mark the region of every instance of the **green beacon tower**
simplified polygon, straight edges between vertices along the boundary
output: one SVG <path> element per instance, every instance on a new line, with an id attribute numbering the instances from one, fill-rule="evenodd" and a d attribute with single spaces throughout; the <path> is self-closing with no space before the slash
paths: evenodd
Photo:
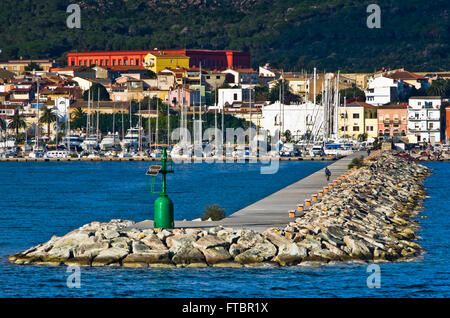
<path id="1" fill-rule="evenodd" d="M 174 229 L 174 206 L 172 200 L 168 196 L 166 190 L 166 174 L 174 172 L 173 167 L 173 162 L 169 161 L 171 167 L 168 167 L 167 151 L 166 147 L 163 146 L 161 156 L 161 166 L 157 166 L 155 165 L 150 167 L 146 174 L 152 176 L 152 184 L 151 193 L 160 193 L 159 197 L 155 200 L 154 205 L 154 229 Z M 162 188 L 161 192 L 154 191 L 154 186 L 156 177 L 160 172 L 162 175 Z"/>

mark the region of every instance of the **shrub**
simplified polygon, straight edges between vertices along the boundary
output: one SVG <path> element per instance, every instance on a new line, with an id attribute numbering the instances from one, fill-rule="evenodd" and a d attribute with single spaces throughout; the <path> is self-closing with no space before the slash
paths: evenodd
<path id="1" fill-rule="evenodd" d="M 214 205 L 209 205 L 205 207 L 201 216 L 202 221 L 208 220 L 210 217 L 212 221 L 217 221 L 222 219 L 225 218 L 226 214 L 225 209 L 220 208 L 218 204 L 212 204 Z"/>
<path id="2" fill-rule="evenodd" d="M 364 157 L 362 156 L 358 158 L 354 158 L 350 164 L 348 165 L 348 169 L 350 169 L 355 168 L 353 167 L 359 168 L 363 165 Z"/>

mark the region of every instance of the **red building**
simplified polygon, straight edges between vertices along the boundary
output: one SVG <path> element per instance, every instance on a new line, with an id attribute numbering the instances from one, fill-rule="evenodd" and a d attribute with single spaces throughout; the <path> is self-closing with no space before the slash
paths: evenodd
<path id="1" fill-rule="evenodd" d="M 445 117 L 445 139 L 446 143 L 450 143 L 450 106 L 447 106 L 445 109 L 446 116 Z"/>
<path id="2" fill-rule="evenodd" d="M 184 55 L 190 57 L 190 67 L 202 65 L 202 68 L 214 70 L 224 70 L 230 68 L 237 69 L 246 68 L 250 68 L 250 54 L 246 52 L 235 51 L 231 50 L 199 50 L 181 49 L 177 50 L 172 49 L 170 50 L 158 50 L 168 53 L 175 53 Z M 145 56 L 149 53 L 156 53 L 159 51 L 151 50 L 145 51 L 116 51 L 94 52 L 68 53 L 68 66 L 87 66 L 96 65 L 108 67 L 125 65 L 132 66 L 142 66 Z"/>

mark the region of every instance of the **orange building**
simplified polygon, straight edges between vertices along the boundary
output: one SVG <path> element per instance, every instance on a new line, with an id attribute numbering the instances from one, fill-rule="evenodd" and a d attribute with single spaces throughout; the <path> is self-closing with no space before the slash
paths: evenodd
<path id="1" fill-rule="evenodd" d="M 174 54 L 180 54 L 190 57 L 189 66 L 199 66 L 201 62 L 203 68 L 208 69 L 224 70 L 230 68 L 236 69 L 245 68 L 250 68 L 250 53 L 231 50 L 201 50 L 179 49 L 171 49 L 169 50 L 156 50 L 134 51 L 114 51 L 94 52 L 68 53 L 68 66 L 91 66 L 95 65 L 108 67 L 115 66 L 143 66 L 145 56 L 149 53 L 157 53 L 162 52 Z"/>
<path id="2" fill-rule="evenodd" d="M 377 107 L 378 135 L 389 136 L 399 136 L 406 135 L 407 131 L 407 122 L 408 104 L 398 104 L 396 105 L 386 105 Z"/>

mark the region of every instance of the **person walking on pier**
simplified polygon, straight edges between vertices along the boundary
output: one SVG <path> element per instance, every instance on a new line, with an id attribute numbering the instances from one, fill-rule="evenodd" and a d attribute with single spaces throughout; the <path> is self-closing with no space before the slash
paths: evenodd
<path id="1" fill-rule="evenodd" d="M 325 169 L 325 175 L 327 179 L 328 182 L 330 180 L 331 172 L 328 168 L 327 166 Z"/>

